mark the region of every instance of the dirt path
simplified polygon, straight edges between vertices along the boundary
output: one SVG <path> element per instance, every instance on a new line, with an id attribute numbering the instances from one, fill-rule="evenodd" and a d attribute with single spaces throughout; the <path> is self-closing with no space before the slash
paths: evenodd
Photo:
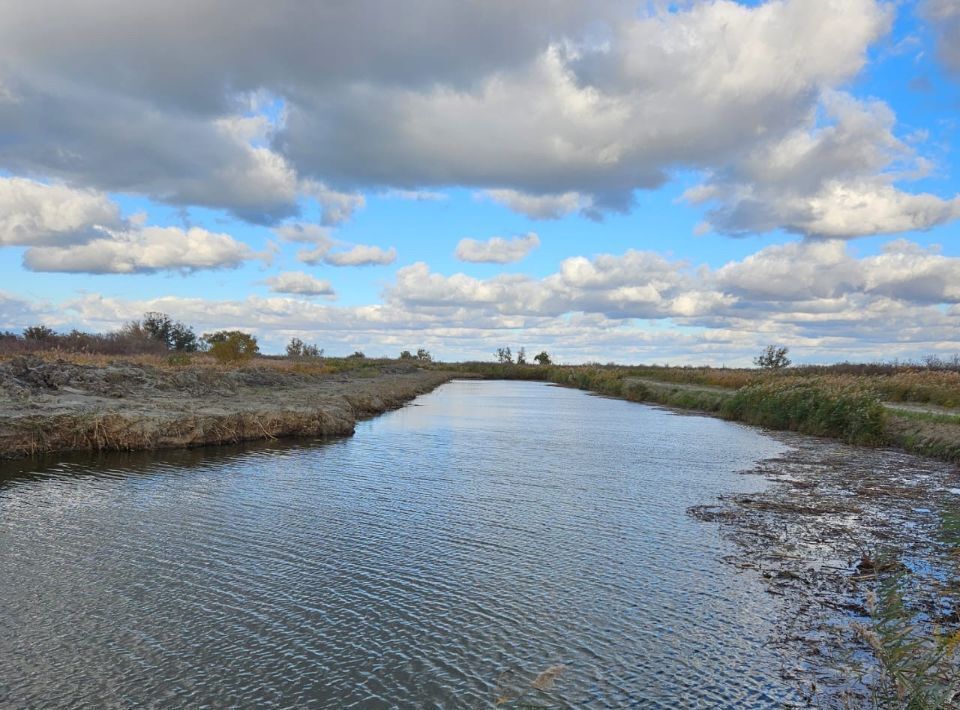
<path id="1" fill-rule="evenodd" d="M 105 366 L 90 366 L 25 357 L 0 363 L 0 459 L 54 451 L 87 450 L 127 450 L 186 447 L 292 436 L 332 436 L 352 434 L 357 419 L 372 416 L 402 404 L 452 378 L 449 373 L 400 366 L 360 369 L 344 374 L 309 374 L 259 367 L 226 370 L 208 367 L 160 368 L 120 362 Z"/>

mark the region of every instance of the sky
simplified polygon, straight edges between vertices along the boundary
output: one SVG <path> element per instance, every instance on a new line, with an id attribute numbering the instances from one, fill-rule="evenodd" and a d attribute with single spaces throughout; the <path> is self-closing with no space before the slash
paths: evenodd
<path id="1" fill-rule="evenodd" d="M 396 355 L 423 347 L 441 360 L 492 359 L 498 347 L 550 352 L 556 361 L 746 366 L 768 342 L 787 345 L 796 363 L 888 360 L 960 353 L 960 0 L 786 0 L 752 1 L 440 0 L 323 2 L 230 0 L 54 2 L 50 0 L 0 0 L 0 331 L 42 324 L 61 330 L 110 331 L 148 311 L 162 311 L 202 332 L 237 328 L 257 335 L 263 352 L 280 352 L 294 336 L 334 354 Z"/>

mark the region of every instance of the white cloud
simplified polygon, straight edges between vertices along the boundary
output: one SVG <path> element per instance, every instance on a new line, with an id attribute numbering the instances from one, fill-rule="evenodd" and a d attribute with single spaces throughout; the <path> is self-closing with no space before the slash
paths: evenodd
<path id="1" fill-rule="evenodd" d="M 175 227 L 145 226 L 146 215 L 139 214 L 126 221 L 122 219 L 118 205 L 103 193 L 75 189 L 62 185 L 50 185 L 19 178 L 0 178 L 0 245 L 28 246 L 22 261 L 26 268 L 35 271 L 88 273 L 143 273 L 165 270 L 192 271 L 202 269 L 230 268 L 256 256 L 249 247 L 230 236 L 196 228 L 186 230 Z"/>
<path id="2" fill-rule="evenodd" d="M 275 233 L 286 241 L 311 245 L 313 247 L 300 250 L 297 256 L 302 263 L 313 265 L 323 263 L 333 266 L 389 265 L 395 261 L 397 254 L 395 248 L 385 249 L 375 246 L 355 245 L 345 251 L 331 251 L 345 245 L 332 236 L 332 230 L 327 226 L 305 223 L 293 223 L 282 225 L 274 229 Z"/>
<path id="3" fill-rule="evenodd" d="M 348 250 L 339 252 L 328 252 L 323 258 L 324 263 L 334 266 L 355 266 L 388 265 L 396 261 L 397 253 L 395 248 L 384 249 L 378 246 L 356 245 Z"/>
<path id="4" fill-rule="evenodd" d="M 581 210 L 589 210 L 592 205 L 592 199 L 575 192 L 568 192 L 561 194 L 532 195 L 510 189 L 491 189 L 483 192 L 482 194 L 514 211 L 534 219 L 558 219 Z"/>
<path id="5" fill-rule="evenodd" d="M 888 243 L 879 255 L 855 258 L 844 241 L 808 241 L 768 247 L 739 262 L 731 262 L 720 269 L 710 278 L 718 287 L 752 303 L 777 303 L 793 301 L 821 304 L 853 296 L 881 297 L 919 305 L 960 303 L 960 258 L 943 256 L 936 248 L 924 249 L 914 243 L 901 239 Z"/>
<path id="6" fill-rule="evenodd" d="M 677 167 L 722 173 L 738 168 L 738 160 L 807 127 L 820 97 L 847 84 L 863 68 L 870 45 L 890 30 L 893 4 L 871 0 L 836 2 L 774 0 L 752 5 L 725 0 L 668 5 L 614 0 L 600 4 L 579 0 L 453 3 L 425 0 L 416 11 L 378 4 L 288 4 L 273 14 L 254 2 L 231 4 L 230 11 L 204 0 L 171 17 L 163 4 L 148 0 L 120 10 L 116 0 L 98 0 L 95 8 L 87 4 L 50 13 L 28 3 L 14 4 L 0 33 L 4 93 L 17 100 L 0 102 L 0 131 L 13 138 L 0 145 L 0 169 L 146 195 L 172 203 L 220 207 L 251 221 L 273 223 L 297 213 L 297 195 L 310 194 L 322 205 L 324 224 L 340 224 L 365 203 L 361 190 L 394 190 L 401 195 L 458 185 L 479 190 L 515 210 L 537 218 L 556 218 L 579 210 L 592 217 L 632 208 L 634 190 L 660 186 Z M 785 194 L 789 209 L 774 209 L 768 222 L 783 214 L 786 226 L 802 232 L 809 223 Z M 839 174 L 824 176 L 850 192 L 875 179 L 865 167 L 853 182 Z M 931 209 L 900 199 L 897 208 L 928 215 Z M 929 0 L 930 12 L 942 13 L 949 3 Z M 150 38 L 136 30 L 150 25 Z M 734 176 L 734 185 L 753 185 Z"/>
<path id="7" fill-rule="evenodd" d="M 504 264 L 517 262 L 523 259 L 540 245 L 540 239 L 536 233 L 531 232 L 524 235 L 518 236 L 508 240 L 501 237 L 493 237 L 485 241 L 480 241 L 468 238 L 462 239 L 457 245 L 455 255 L 460 261 L 479 263 L 491 263 Z"/>
<path id="8" fill-rule="evenodd" d="M 831 123 L 821 126 L 812 112 L 806 125 L 776 140 L 759 145 L 725 170 L 712 174 L 706 183 L 686 192 L 688 201 L 719 203 L 708 215 L 712 227 L 730 234 L 749 234 L 783 228 L 811 237 L 846 238 L 928 229 L 960 217 L 960 195 L 948 200 L 931 194 L 908 194 L 894 185 L 901 178 L 922 176 L 929 166 L 926 160 L 915 154 L 915 149 L 893 136 L 894 117 L 888 106 L 878 101 L 861 102 L 846 94 L 826 93 L 820 105 Z"/>
<path id="9" fill-rule="evenodd" d="M 47 304 L 30 301 L 0 289 L 0 330 L 12 329 L 17 330 L 42 322 L 50 322 L 50 316 L 56 311 Z"/>
<path id="10" fill-rule="evenodd" d="M 144 227 L 123 231 L 107 231 L 104 236 L 79 244 L 67 246 L 42 246 L 29 248 L 24 255 L 24 267 L 34 271 L 58 272 L 134 274 L 161 271 L 192 271 L 204 269 L 233 268 L 256 256 L 248 246 L 225 234 L 213 233 L 201 228 L 182 229 L 175 227 Z"/>
<path id="11" fill-rule="evenodd" d="M 420 190 L 412 190 L 390 189 L 381 194 L 382 196 L 389 199 L 397 199 L 422 202 L 437 202 L 446 200 L 448 197 L 446 193 L 436 191 Z"/>
<path id="12" fill-rule="evenodd" d="M 818 259 L 826 264 L 850 261 L 865 279 L 837 278 L 856 283 L 840 288 L 814 284 L 808 299 L 782 300 L 764 291 L 749 293 L 749 280 L 733 295 L 734 283 L 719 286 L 710 270 L 685 271 L 678 262 L 658 261 L 655 256 L 636 253 L 606 257 L 604 265 L 570 264 L 566 278 L 558 273 L 541 280 L 518 276 L 482 280 L 434 274 L 422 263 L 401 270 L 393 295 L 382 305 L 335 307 L 297 298 L 252 296 L 242 300 L 220 301 L 173 297 L 145 301 L 125 300 L 89 294 L 56 307 L 62 322 L 98 329 L 112 328 L 147 310 L 161 310 L 202 330 L 240 327 L 254 330 L 262 341 L 279 350 L 289 338 L 310 336 L 331 352 L 351 352 L 358 347 L 369 354 L 391 354 L 424 344 L 433 352 L 450 358 L 477 357 L 488 360 L 497 346 L 545 348 L 566 362 L 605 361 L 748 364 L 760 346 L 772 341 L 787 343 L 799 359 L 915 357 L 926 352 L 952 353 L 960 336 L 960 307 L 931 304 L 931 294 L 913 290 L 941 268 L 949 286 L 958 261 L 906 243 L 892 242 L 887 251 L 911 263 L 911 287 L 886 277 L 903 272 L 903 265 L 884 264 L 884 254 L 857 260 L 842 253 L 846 245 L 837 241 L 833 255 L 824 250 L 824 242 L 810 242 L 811 254 L 796 252 L 794 259 Z M 772 252 L 759 261 L 771 261 L 779 256 Z M 643 287 L 654 282 L 659 295 Z"/>
<path id="13" fill-rule="evenodd" d="M 325 296 L 332 297 L 336 294 L 329 280 L 320 280 L 304 272 L 283 272 L 264 281 L 270 286 L 270 290 L 275 293 L 311 296 Z"/>
<path id="14" fill-rule="evenodd" d="M 117 205 L 104 194 L 88 190 L 77 190 L 61 185 L 49 185 L 21 178 L 0 177 L 0 246 L 9 245 L 29 246 L 51 244 L 69 244 L 85 241 L 97 235 L 100 228 L 115 228 L 121 225 L 120 211 Z"/>
<path id="15" fill-rule="evenodd" d="M 362 194 L 341 192 L 333 190 L 322 184 L 307 180 L 302 188 L 305 194 L 315 199 L 322 209 L 321 225 L 327 227 L 338 226 L 349 220 L 353 216 L 354 212 L 364 207 L 366 203 L 366 199 Z"/>

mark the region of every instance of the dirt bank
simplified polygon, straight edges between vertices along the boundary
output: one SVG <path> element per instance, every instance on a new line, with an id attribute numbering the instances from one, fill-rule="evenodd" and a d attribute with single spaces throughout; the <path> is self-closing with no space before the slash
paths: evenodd
<path id="1" fill-rule="evenodd" d="M 933 654 L 932 639 L 949 637 L 960 631 L 960 472 L 956 467 L 889 449 L 865 449 L 827 440 L 788 434 L 771 434 L 791 447 L 788 452 L 743 473 L 763 476 L 773 484 L 760 494 L 723 497 L 717 503 L 694 507 L 689 512 L 700 519 L 719 524 L 724 535 L 736 543 L 739 553 L 726 561 L 749 574 L 758 574 L 781 603 L 777 643 L 793 661 L 783 674 L 809 690 L 811 704 L 820 707 L 905 707 L 883 659 L 911 683 L 925 675 L 918 687 L 936 687 L 936 668 L 923 673 L 908 665 Z M 870 597 L 886 585 L 895 587 L 904 608 L 870 609 Z M 943 658 L 941 673 L 956 681 L 960 671 L 952 652 Z M 887 647 L 872 648 L 870 642 L 882 637 Z"/>
<path id="2" fill-rule="evenodd" d="M 87 365 L 22 356 L 0 364 L 0 459 L 56 451 L 93 450 L 130 450 L 189 447 L 294 436 L 336 436 L 352 434 L 356 421 L 396 407 L 450 379 L 449 373 L 399 366 L 360 369 L 340 374 L 285 371 L 266 366 L 231 369 L 191 366 L 176 368 L 117 361 L 106 365 Z"/>

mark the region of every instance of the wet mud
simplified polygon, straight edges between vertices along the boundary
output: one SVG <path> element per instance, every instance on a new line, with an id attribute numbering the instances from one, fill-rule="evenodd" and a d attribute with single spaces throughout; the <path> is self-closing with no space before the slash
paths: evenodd
<path id="1" fill-rule="evenodd" d="M 748 574 L 760 576 L 767 592 L 781 600 L 777 635 L 770 642 L 780 648 L 785 659 L 782 674 L 804 690 L 812 706 L 821 707 L 869 707 L 875 704 L 885 682 L 883 667 L 870 643 L 877 613 L 871 602 L 883 584 L 894 584 L 902 592 L 906 622 L 919 636 L 956 633 L 960 628 L 960 564 L 957 521 L 960 517 L 960 471 L 956 466 L 910 455 L 897 450 L 854 447 L 831 440 L 781 433 L 771 434 L 791 448 L 782 456 L 764 461 L 742 474 L 762 476 L 771 484 L 758 494 L 723 496 L 716 502 L 691 508 L 688 513 L 705 522 L 719 525 L 723 535 L 734 542 L 739 552 L 724 561 Z"/>

